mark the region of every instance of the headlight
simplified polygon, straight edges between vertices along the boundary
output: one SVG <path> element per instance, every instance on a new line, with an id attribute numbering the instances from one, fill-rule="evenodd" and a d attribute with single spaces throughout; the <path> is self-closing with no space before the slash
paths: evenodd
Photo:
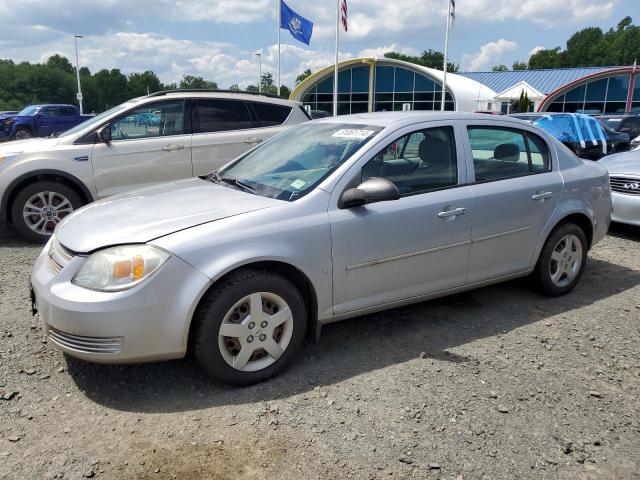
<path id="1" fill-rule="evenodd" d="M 13 160 L 19 156 L 21 152 L 11 152 L 13 153 L 0 154 L 0 164 L 4 163 L 8 163 L 8 162 Z"/>
<path id="2" fill-rule="evenodd" d="M 169 259 L 170 254 L 158 248 L 147 245 L 128 245 L 108 248 L 92 254 L 72 279 L 72 283 L 85 288 L 101 291 L 119 291 L 131 288 L 150 276 L 163 264 Z"/>

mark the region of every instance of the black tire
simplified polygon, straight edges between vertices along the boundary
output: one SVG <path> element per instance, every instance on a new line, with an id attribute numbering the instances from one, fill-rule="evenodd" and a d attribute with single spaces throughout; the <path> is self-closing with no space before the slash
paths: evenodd
<path id="1" fill-rule="evenodd" d="M 16 130 L 16 132 L 13 138 L 16 140 L 23 140 L 28 139 L 33 137 L 33 136 L 32 132 L 27 128 L 21 127 Z"/>
<path id="2" fill-rule="evenodd" d="M 584 271 L 587 260 L 588 242 L 584 231 L 577 225 L 573 223 L 564 223 L 555 228 L 548 237 L 539 257 L 534 273 L 534 278 L 540 291 L 549 296 L 555 297 L 563 295 L 571 291 L 578 283 Z M 564 285 L 557 285 L 552 279 L 552 270 L 557 269 L 557 261 L 554 260 L 552 265 L 552 255 L 562 240 L 569 235 L 573 235 L 580 243 L 582 251 L 581 255 L 577 254 L 581 262 L 578 270 L 574 277 Z"/>
<path id="3" fill-rule="evenodd" d="M 46 243 L 49 239 L 56 223 L 56 218 L 60 220 L 72 212 L 66 212 L 67 208 L 56 217 L 51 220 L 46 222 L 46 234 L 39 233 L 30 228 L 27 222 L 30 220 L 35 221 L 38 215 L 35 215 L 28 220 L 23 216 L 23 211 L 28 201 L 35 195 L 46 192 L 53 192 L 59 196 L 63 197 L 70 203 L 72 211 L 75 211 L 85 203 L 82 198 L 75 190 L 64 184 L 46 180 L 32 183 L 28 185 L 18 192 L 11 205 L 11 219 L 13 226 L 19 235 L 25 239 L 33 242 L 42 243 Z M 60 197 L 56 197 L 53 201 L 58 201 Z"/>
<path id="4" fill-rule="evenodd" d="M 214 286 L 204 297 L 195 313 L 192 326 L 191 347 L 197 361 L 206 372 L 228 384 L 239 386 L 246 386 L 264 381 L 284 370 L 303 345 L 307 323 L 307 313 L 304 299 L 298 288 L 289 280 L 277 274 L 257 269 L 243 269 L 231 275 L 221 283 Z M 222 355 L 218 337 L 222 322 L 230 309 L 246 296 L 257 292 L 267 292 L 281 297 L 291 309 L 293 320 L 293 329 L 289 343 L 281 355 L 275 362 L 263 369 L 254 371 L 241 371 L 231 366 Z"/>

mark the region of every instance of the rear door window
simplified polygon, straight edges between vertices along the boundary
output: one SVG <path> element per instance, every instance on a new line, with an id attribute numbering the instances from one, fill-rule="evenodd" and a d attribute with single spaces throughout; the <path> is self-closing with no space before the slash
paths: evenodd
<path id="1" fill-rule="evenodd" d="M 194 123 L 194 133 L 206 133 L 248 129 L 256 126 L 252 121 L 246 102 L 237 100 L 211 99 L 198 99 Z"/>
<path id="2" fill-rule="evenodd" d="M 251 102 L 251 104 L 255 113 L 260 126 L 265 127 L 275 126 L 283 124 L 291 113 L 291 107 L 281 105 L 277 105 L 260 102 Z"/>
<path id="3" fill-rule="evenodd" d="M 469 127 L 468 131 L 473 157 L 476 182 L 484 182 L 505 179 L 549 171 L 549 151 L 544 140 L 536 135 L 517 129 L 494 127 Z"/>

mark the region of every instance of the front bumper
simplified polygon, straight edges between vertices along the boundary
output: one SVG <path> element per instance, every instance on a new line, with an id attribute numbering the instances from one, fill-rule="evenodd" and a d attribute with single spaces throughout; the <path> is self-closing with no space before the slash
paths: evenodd
<path id="1" fill-rule="evenodd" d="M 613 191 L 612 196 L 613 204 L 612 221 L 631 225 L 640 226 L 640 195 L 624 194 Z"/>
<path id="2" fill-rule="evenodd" d="M 79 287 L 71 283 L 72 277 L 86 260 L 86 256 L 74 256 L 61 268 L 50 260 L 48 244 L 38 258 L 31 276 L 38 312 L 48 339 L 67 354 L 89 361 L 103 363 L 129 363 L 180 358 L 186 354 L 189 327 L 192 315 L 198 300 L 211 281 L 207 277 L 174 255 L 152 276 L 130 290 L 119 292 L 98 292 Z"/>

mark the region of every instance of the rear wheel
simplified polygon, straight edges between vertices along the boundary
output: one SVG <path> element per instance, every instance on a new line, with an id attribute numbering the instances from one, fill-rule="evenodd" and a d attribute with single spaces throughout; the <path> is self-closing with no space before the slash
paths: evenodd
<path id="1" fill-rule="evenodd" d="M 581 278 L 586 264 L 588 244 L 583 230 L 578 226 L 572 223 L 567 223 L 558 227 L 551 233 L 544 246 L 536 267 L 535 274 L 537 282 L 544 293 L 551 296 L 559 296 L 567 293 L 572 290 Z"/>
<path id="2" fill-rule="evenodd" d="M 306 329 L 306 310 L 304 300 L 299 290 L 287 279 L 279 275 L 259 270 L 250 269 L 237 272 L 211 290 L 200 305 L 194 319 L 193 345 L 196 359 L 207 372 L 232 385 L 249 385 L 263 381 L 281 372 L 290 362 L 303 343 Z"/>
<path id="3" fill-rule="evenodd" d="M 25 239 L 36 242 L 45 243 L 49 239 L 58 223 L 64 218 L 83 205 L 83 201 L 76 191 L 66 185 L 50 181 L 39 181 L 26 186 L 18 193 L 13 202 L 11 212 L 12 223 L 19 234 Z"/>
<path id="4" fill-rule="evenodd" d="M 32 133 L 29 129 L 25 128 L 18 128 L 15 134 L 14 135 L 14 139 L 19 140 L 23 140 L 28 139 L 33 137 Z"/>

